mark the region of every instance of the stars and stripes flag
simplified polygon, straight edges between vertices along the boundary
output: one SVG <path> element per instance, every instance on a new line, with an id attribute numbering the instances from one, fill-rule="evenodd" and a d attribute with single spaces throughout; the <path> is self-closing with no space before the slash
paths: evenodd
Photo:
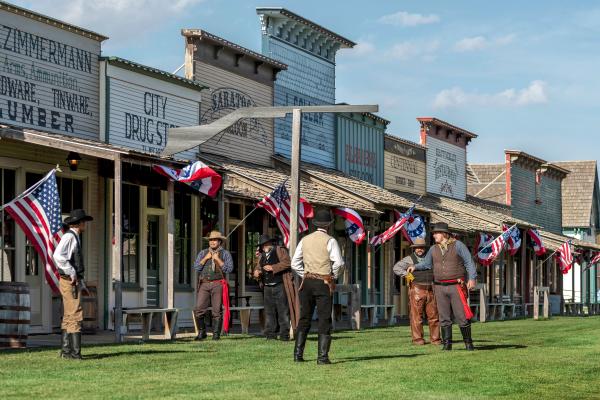
<path id="1" fill-rule="evenodd" d="M 509 255 L 514 256 L 517 252 L 521 246 L 522 241 L 521 238 L 520 230 L 517 228 L 513 228 L 515 229 L 512 229 L 509 237 L 507 241 Z M 503 224 L 503 231 L 505 231 L 509 229 L 508 225 Z"/>
<path id="2" fill-rule="evenodd" d="M 211 197 L 215 197 L 217 194 L 222 182 L 222 177 L 215 171 L 201 161 L 197 161 L 179 170 L 160 165 L 153 165 L 153 170 L 158 173 L 169 178 L 174 181 L 186 183 L 193 188 Z"/>
<path id="3" fill-rule="evenodd" d="M 560 248 L 557 250 L 558 256 L 559 265 L 562 273 L 566 275 L 571 268 L 574 260 L 572 245 L 572 241 L 570 240 L 562 244 Z"/>
<path id="4" fill-rule="evenodd" d="M 538 257 L 541 256 L 546 253 L 546 249 L 543 244 L 543 242 L 540 234 L 538 230 L 532 228 L 527 231 L 527 232 L 532 242 L 532 244 L 534 251 Z"/>
<path id="5" fill-rule="evenodd" d="M 493 235 L 486 233 L 481 233 L 480 231 L 477 241 L 476 246 L 473 248 L 476 249 L 476 256 L 479 263 L 485 266 L 489 266 L 493 261 L 491 258 L 492 253 L 492 249 L 490 245 L 494 239 Z"/>
<path id="6" fill-rule="evenodd" d="M 278 186 L 269 194 L 264 197 L 256 206 L 263 208 L 276 219 L 276 222 L 283 236 L 285 247 L 289 246 L 290 222 L 290 217 L 291 199 L 287 190 L 284 182 Z M 299 232 L 305 232 L 308 228 L 308 224 L 307 219 L 313 217 L 313 207 L 304 199 L 300 197 L 298 215 L 298 228 Z"/>
<path id="7" fill-rule="evenodd" d="M 490 264 L 497 258 L 504 248 L 511 235 L 511 232 L 516 228 L 516 224 L 506 230 L 500 235 L 493 240 L 490 244 L 485 247 L 491 248 L 491 252 L 489 256 L 489 262 Z"/>
<path id="8" fill-rule="evenodd" d="M 415 206 L 414 204 L 406 213 L 400 213 L 396 211 L 397 220 L 392 226 L 385 231 L 378 235 L 372 237 L 368 242 L 373 246 L 382 245 L 398 233 L 413 213 Z"/>
<path id="9" fill-rule="evenodd" d="M 409 243 L 414 243 L 415 239 L 420 238 L 425 239 L 426 235 L 426 231 L 424 219 L 420 215 L 409 216 L 407 223 L 400 229 L 403 235 Z"/>
<path id="10" fill-rule="evenodd" d="M 591 265 L 595 264 L 599 262 L 600 262 L 600 252 L 596 252 L 592 259 L 591 258 L 590 265 Z"/>
<path id="11" fill-rule="evenodd" d="M 362 219 L 358 213 L 352 209 L 343 207 L 333 208 L 333 214 L 341 217 L 344 219 L 346 231 L 350 238 L 355 244 L 360 245 L 366 236 L 366 234 L 363 223 Z"/>
<path id="12" fill-rule="evenodd" d="M 49 285 L 55 293 L 59 293 L 59 274 L 53 259 L 53 253 L 63 234 L 62 225 L 60 200 L 55 173 L 53 169 L 41 180 L 3 207 L 21 228 L 41 258 L 45 266 L 45 278 Z"/>

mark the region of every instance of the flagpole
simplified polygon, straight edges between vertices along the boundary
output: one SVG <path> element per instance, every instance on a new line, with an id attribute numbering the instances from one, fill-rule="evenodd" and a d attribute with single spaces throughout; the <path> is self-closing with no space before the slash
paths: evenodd
<path id="1" fill-rule="evenodd" d="M 231 235 L 240 225 L 244 223 L 244 221 L 259 207 L 255 206 L 237 225 L 232 229 L 226 237 L 227 240 Z"/>
<path id="2" fill-rule="evenodd" d="M 542 262 L 542 263 L 537 266 L 536 265 L 536 269 L 539 269 L 540 265 L 544 265 L 545 262 L 549 259 L 555 254 L 557 253 L 560 247 L 559 247 L 545 259 Z M 572 244 L 572 240 L 570 240 L 568 241 L 570 245 Z M 572 263 L 571 264 L 572 266 Z"/>

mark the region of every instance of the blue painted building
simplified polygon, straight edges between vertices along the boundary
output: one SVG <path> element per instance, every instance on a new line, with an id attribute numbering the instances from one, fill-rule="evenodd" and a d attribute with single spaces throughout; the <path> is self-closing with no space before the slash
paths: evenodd
<path id="1" fill-rule="evenodd" d="M 279 73 L 274 88 L 274 106 L 335 104 L 335 53 L 341 48 L 352 48 L 355 43 L 319 25 L 285 9 L 268 7 L 256 9 L 261 22 L 262 38 L 262 54 L 286 64 L 288 69 Z M 336 137 L 335 118 L 334 114 L 308 113 L 303 115 L 302 136 L 302 160 L 331 168 L 336 168 Z M 275 121 L 275 152 L 289 158 L 291 150 L 291 116 Z"/>

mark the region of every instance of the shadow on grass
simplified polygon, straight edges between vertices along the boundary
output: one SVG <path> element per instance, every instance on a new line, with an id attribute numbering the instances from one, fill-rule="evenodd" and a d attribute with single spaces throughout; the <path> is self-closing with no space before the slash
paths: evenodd
<path id="1" fill-rule="evenodd" d="M 424 355 L 426 354 L 399 354 L 395 355 L 364 356 L 358 357 L 348 357 L 344 358 L 336 359 L 331 363 L 338 364 L 350 362 L 356 362 L 367 361 L 387 359 L 406 358 L 412 358 Z"/>
<path id="2" fill-rule="evenodd" d="M 474 350 L 479 351 L 493 350 L 504 349 L 523 349 L 529 347 L 524 345 L 510 344 L 498 344 L 494 345 L 482 345 L 484 346 L 476 345 Z"/>
<path id="3" fill-rule="evenodd" d="M 93 360 L 124 356 L 129 356 L 150 355 L 161 354 L 184 353 L 189 353 L 189 351 L 177 350 L 168 351 L 158 350 L 145 350 L 141 351 L 130 351 L 109 353 L 99 354 L 84 354 L 83 356 L 84 360 Z"/>

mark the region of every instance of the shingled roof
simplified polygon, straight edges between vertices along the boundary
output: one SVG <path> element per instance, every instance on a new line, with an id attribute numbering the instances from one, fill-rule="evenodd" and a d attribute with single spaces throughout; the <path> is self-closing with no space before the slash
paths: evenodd
<path id="1" fill-rule="evenodd" d="M 555 162 L 554 164 L 571 172 L 562 182 L 562 223 L 563 227 L 586 227 L 590 226 L 594 197 L 594 190 L 597 180 L 597 161 L 569 161 L 567 162 Z"/>
<path id="2" fill-rule="evenodd" d="M 467 193 L 483 200 L 491 201 L 502 204 L 506 204 L 506 180 L 504 176 L 505 168 L 505 164 L 468 164 L 467 169 Z"/>

